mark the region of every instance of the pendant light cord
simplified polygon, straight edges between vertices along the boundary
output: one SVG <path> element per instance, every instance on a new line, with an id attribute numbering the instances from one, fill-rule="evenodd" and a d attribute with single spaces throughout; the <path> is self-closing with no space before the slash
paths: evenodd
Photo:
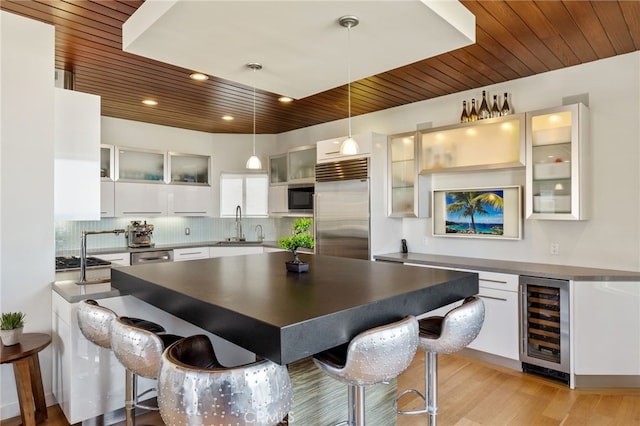
<path id="1" fill-rule="evenodd" d="M 256 69 L 254 66 L 252 74 L 253 72 L 253 156 L 255 156 L 255 150 L 256 130 L 256 96 L 255 77 L 255 73 Z"/>
<path id="2" fill-rule="evenodd" d="M 350 138 L 352 137 L 351 118 L 351 66 L 350 43 L 350 30 L 353 24 L 347 24 L 347 53 L 348 59 L 347 57 L 348 71 L 348 137 Z"/>

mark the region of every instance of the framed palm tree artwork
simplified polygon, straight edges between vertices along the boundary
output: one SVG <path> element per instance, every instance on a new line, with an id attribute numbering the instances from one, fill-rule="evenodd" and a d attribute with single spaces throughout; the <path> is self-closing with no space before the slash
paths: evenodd
<path id="1" fill-rule="evenodd" d="M 507 186 L 498 188 L 476 188 L 433 190 L 433 236 L 509 239 L 522 239 L 522 198 L 520 186 Z"/>

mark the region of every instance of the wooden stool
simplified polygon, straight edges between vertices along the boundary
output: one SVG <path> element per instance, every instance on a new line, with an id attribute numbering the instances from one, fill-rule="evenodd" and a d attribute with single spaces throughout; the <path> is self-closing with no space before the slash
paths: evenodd
<path id="1" fill-rule="evenodd" d="M 22 426 L 28 426 L 35 425 L 47 419 L 47 411 L 38 356 L 39 352 L 51 343 L 51 336 L 43 333 L 24 333 L 19 344 L 8 346 L 0 345 L 0 364 L 12 363 L 14 372 L 21 414 Z"/>

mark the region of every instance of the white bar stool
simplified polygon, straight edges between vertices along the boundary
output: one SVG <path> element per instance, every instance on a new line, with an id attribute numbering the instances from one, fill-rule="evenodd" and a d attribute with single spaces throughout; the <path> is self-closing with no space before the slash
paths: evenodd
<path id="1" fill-rule="evenodd" d="M 318 367 L 330 376 L 348 385 L 348 426 L 365 426 L 365 385 L 371 385 L 386 382 L 395 378 L 409 366 L 415 355 L 418 345 L 418 322 L 414 316 L 408 316 L 402 320 L 362 332 L 355 337 L 347 344 L 314 355 L 314 361 Z"/>
<path id="2" fill-rule="evenodd" d="M 126 372 L 125 399 L 125 421 L 127 426 L 135 426 L 135 408 L 158 411 L 158 407 L 139 404 L 139 398 L 155 389 L 149 389 L 138 396 L 137 391 L 137 382 L 138 376 L 153 379 L 157 379 L 160 366 L 160 358 L 165 348 L 184 337 L 171 334 L 157 334 L 130 324 L 127 318 L 119 317 L 112 321 L 111 328 L 111 347 L 116 357 L 125 368 Z"/>
<path id="3" fill-rule="evenodd" d="M 292 400 L 292 391 L 287 367 L 265 359 L 241 366 L 226 368 L 218 362 L 211 342 L 207 336 L 197 335 L 183 339 L 167 348 L 163 355 L 158 379 L 159 383 L 158 398 L 161 417 L 166 425 L 231 425 L 272 426 L 278 424 L 288 414 Z"/>
<path id="4" fill-rule="evenodd" d="M 411 415 L 428 413 L 429 426 L 436 426 L 436 418 L 438 409 L 437 402 L 437 369 L 438 353 L 448 354 L 461 350 L 473 341 L 479 333 L 483 324 L 485 312 L 484 303 L 477 295 L 465 299 L 461 305 L 451 310 L 443 317 L 438 316 L 430 317 L 419 320 L 420 329 L 419 340 L 419 349 L 425 352 L 425 385 L 427 397 L 417 390 L 409 389 L 402 392 L 394 399 L 394 407 L 397 413 Z M 416 393 L 421 399 L 425 400 L 425 408 L 418 410 L 397 410 L 397 401 L 406 393 Z"/>

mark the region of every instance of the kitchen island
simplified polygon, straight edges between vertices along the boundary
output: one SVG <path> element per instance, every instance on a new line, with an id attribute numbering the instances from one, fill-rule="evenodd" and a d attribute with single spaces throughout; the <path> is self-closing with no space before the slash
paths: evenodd
<path id="1" fill-rule="evenodd" d="M 292 257 L 287 251 L 261 254 L 117 268 L 112 271 L 112 286 L 123 294 L 130 295 L 279 364 L 288 364 L 294 389 L 294 403 L 289 421 L 299 424 L 328 424 L 346 418 L 346 386 L 322 374 L 310 361 L 311 355 L 347 342 L 361 331 L 397 320 L 407 315 L 419 315 L 444 305 L 478 293 L 478 276 L 472 273 L 431 269 L 409 268 L 398 265 L 319 255 L 300 255 L 301 259 L 310 263 L 309 273 L 299 274 L 287 272 L 284 263 Z M 391 401 L 396 392 L 395 382 L 390 386 L 372 386 L 367 395 L 367 414 L 372 424 L 396 424 Z"/>

